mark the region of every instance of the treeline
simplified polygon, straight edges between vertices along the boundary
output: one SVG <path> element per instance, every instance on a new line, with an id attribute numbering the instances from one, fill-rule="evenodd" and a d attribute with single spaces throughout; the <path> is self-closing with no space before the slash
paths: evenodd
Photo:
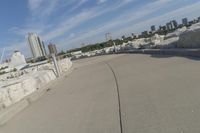
<path id="1" fill-rule="evenodd" d="M 121 39 L 111 40 L 107 42 L 103 42 L 99 43 L 91 44 L 78 48 L 72 49 L 67 51 L 67 53 L 69 53 L 77 51 L 87 52 L 97 50 L 103 49 L 104 48 L 113 46 L 115 42 L 115 45 L 120 45 L 124 43 L 124 42 L 127 43 L 128 41 L 132 41 L 133 39 L 130 37 L 126 37 L 128 38 L 124 38 L 122 41 Z M 62 52 L 63 54 L 63 51 Z"/>
<path id="2" fill-rule="evenodd" d="M 144 38 L 148 38 L 154 36 L 156 34 L 165 35 L 169 33 L 174 32 L 174 30 L 169 31 L 165 30 L 161 31 L 158 31 L 154 33 L 152 33 L 150 32 L 149 34 L 145 35 L 141 35 L 132 37 L 130 36 L 128 37 L 122 36 L 121 39 L 116 39 L 111 41 L 98 43 L 93 44 L 89 44 L 85 46 L 78 48 L 71 49 L 66 52 L 69 53 L 79 51 L 86 52 L 102 49 L 106 47 L 109 47 L 114 45 L 115 42 L 115 45 L 122 45 L 124 43 L 128 43 L 128 41 L 132 41 L 136 39 Z M 59 54 L 64 54 L 65 52 L 63 51 Z"/>

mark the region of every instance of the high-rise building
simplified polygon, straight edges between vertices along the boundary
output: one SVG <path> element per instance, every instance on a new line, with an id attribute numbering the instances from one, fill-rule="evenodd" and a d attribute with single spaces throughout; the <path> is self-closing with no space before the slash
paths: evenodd
<path id="1" fill-rule="evenodd" d="M 187 18 L 183 18 L 182 20 L 182 24 L 185 26 L 188 25 L 188 19 Z"/>
<path id="2" fill-rule="evenodd" d="M 178 25 L 177 21 L 175 20 L 171 20 L 173 21 L 168 22 L 166 25 L 167 30 L 170 30 L 177 29 Z"/>
<path id="3" fill-rule="evenodd" d="M 172 30 L 172 24 L 173 23 L 169 22 L 166 24 L 167 30 Z"/>
<path id="4" fill-rule="evenodd" d="M 136 35 L 133 33 L 131 34 L 132 38 L 136 38 Z"/>
<path id="5" fill-rule="evenodd" d="M 168 28 L 165 26 L 159 26 L 159 29 L 160 31 L 164 31 Z"/>
<path id="6" fill-rule="evenodd" d="M 198 22 L 200 22 L 200 17 L 198 17 Z"/>
<path id="7" fill-rule="evenodd" d="M 144 31 L 140 34 L 144 37 L 148 36 L 149 32 L 148 31 Z"/>
<path id="8" fill-rule="evenodd" d="M 46 55 L 45 50 L 44 44 L 42 42 L 40 38 L 40 37 L 33 33 L 28 33 L 28 37 L 27 38 L 28 42 L 31 52 L 31 53 L 34 59 L 35 58 L 41 57 Z"/>
<path id="9" fill-rule="evenodd" d="M 177 29 L 178 28 L 178 24 L 176 20 L 172 20 L 171 22 L 172 26 L 173 29 Z"/>
<path id="10" fill-rule="evenodd" d="M 42 40 L 42 46 L 44 55 L 47 55 L 47 53 L 44 42 Z"/>
<path id="11" fill-rule="evenodd" d="M 48 46 L 49 52 L 50 54 L 54 54 L 57 55 L 57 49 L 55 44 L 51 44 L 51 42 Z"/>
<path id="12" fill-rule="evenodd" d="M 154 24 L 152 27 L 151 25 L 151 30 L 152 32 L 156 31 L 156 28 Z"/>

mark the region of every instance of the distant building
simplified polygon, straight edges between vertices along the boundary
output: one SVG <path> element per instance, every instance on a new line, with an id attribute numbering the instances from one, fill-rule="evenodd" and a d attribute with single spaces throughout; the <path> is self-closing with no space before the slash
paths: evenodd
<path id="1" fill-rule="evenodd" d="M 169 22 L 166 24 L 166 26 L 167 30 L 171 30 L 176 29 L 178 28 L 178 24 L 177 21 L 173 20 Z"/>
<path id="2" fill-rule="evenodd" d="M 120 40 L 125 40 L 126 38 L 124 34 L 121 38 L 123 38 Z"/>
<path id="3" fill-rule="evenodd" d="M 166 24 L 167 30 L 172 30 L 173 29 L 172 24 L 173 23 L 169 22 Z"/>
<path id="4" fill-rule="evenodd" d="M 73 56 L 77 55 L 81 55 L 82 53 L 82 51 L 74 51 L 76 52 L 71 52 L 72 57 Z"/>
<path id="5" fill-rule="evenodd" d="M 147 36 L 148 35 L 148 31 L 146 31 L 142 32 L 143 37 L 144 36 Z"/>
<path id="6" fill-rule="evenodd" d="M 107 42 L 111 40 L 112 40 L 112 36 L 111 33 L 107 33 L 105 34 L 106 40 Z"/>
<path id="7" fill-rule="evenodd" d="M 188 25 L 188 19 L 187 18 L 183 18 L 182 20 L 182 24 L 185 26 Z"/>
<path id="8" fill-rule="evenodd" d="M 199 22 L 198 19 L 194 19 L 193 22 L 194 24 Z"/>
<path id="9" fill-rule="evenodd" d="M 51 44 L 51 42 L 48 46 L 49 52 L 50 54 L 54 54 L 57 55 L 57 49 L 55 44 Z"/>
<path id="10" fill-rule="evenodd" d="M 152 27 L 151 25 L 151 31 L 154 32 L 156 31 L 156 28 L 154 24 Z"/>
<path id="11" fill-rule="evenodd" d="M 28 37 L 27 38 L 28 42 L 31 52 L 31 53 L 34 59 L 35 58 L 41 57 L 46 55 L 45 50 L 44 44 L 42 42 L 40 38 L 40 37 L 33 33 L 28 33 Z"/>
<path id="12" fill-rule="evenodd" d="M 159 26 L 159 30 L 162 31 L 166 30 L 168 28 L 165 26 Z"/>
<path id="13" fill-rule="evenodd" d="M 47 55 L 47 53 L 44 42 L 42 40 L 42 46 L 44 55 Z"/>
<path id="14" fill-rule="evenodd" d="M 200 22 L 200 17 L 198 17 L 198 22 Z"/>
<path id="15" fill-rule="evenodd" d="M 148 37 L 149 33 L 148 31 L 144 31 L 140 33 L 142 34 L 139 35 L 139 38 L 144 38 Z"/>
<path id="16" fill-rule="evenodd" d="M 196 21 L 198 20 L 191 20 L 193 21 L 189 21 L 188 24 L 190 26 L 198 22 Z"/>
<path id="17" fill-rule="evenodd" d="M 132 34 L 132 38 L 134 39 L 138 37 L 138 35 L 133 33 Z"/>
<path id="18" fill-rule="evenodd" d="M 83 53 L 81 52 L 83 51 L 74 51 L 76 52 L 71 52 L 72 58 L 75 58 L 76 59 L 81 57 Z"/>
<path id="19" fill-rule="evenodd" d="M 176 20 L 172 20 L 171 22 L 172 26 L 173 29 L 177 29 L 178 28 L 178 24 Z"/>

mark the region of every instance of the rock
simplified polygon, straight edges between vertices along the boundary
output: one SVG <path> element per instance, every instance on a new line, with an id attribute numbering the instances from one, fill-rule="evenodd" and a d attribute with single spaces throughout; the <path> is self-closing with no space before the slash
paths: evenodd
<path id="1" fill-rule="evenodd" d="M 186 31 L 181 34 L 180 35 L 178 43 L 178 48 L 200 48 L 200 27 L 195 27 L 197 28 L 193 28 Z"/>

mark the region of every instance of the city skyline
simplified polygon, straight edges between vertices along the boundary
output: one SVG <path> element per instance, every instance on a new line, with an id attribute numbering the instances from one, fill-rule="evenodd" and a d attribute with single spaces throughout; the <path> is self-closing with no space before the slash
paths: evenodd
<path id="1" fill-rule="evenodd" d="M 123 35 L 131 35 L 131 33 L 140 33 L 141 31 L 149 29 L 150 26 L 155 25 L 157 26 L 162 25 L 171 20 L 180 20 L 177 22 L 181 23 L 182 18 L 186 17 L 190 20 L 199 16 L 198 12 L 200 11 L 200 2 L 197 0 L 179 0 L 175 1 L 169 0 L 151 0 L 147 1 L 133 0 L 117 0 L 113 1 L 107 0 L 98 0 L 94 1 L 88 0 L 72 0 L 64 2 L 60 0 L 23 0 L 16 3 L 12 1 L 6 1 L 2 2 L 1 15 L 3 18 L 0 24 L 1 30 L 0 54 L 5 47 L 7 51 L 7 56 L 15 50 L 18 50 L 30 57 L 30 53 L 27 53 L 27 42 L 24 36 L 29 32 L 33 32 L 44 38 L 45 44 L 52 42 L 57 44 L 58 49 L 68 49 L 80 46 L 83 43 L 93 43 L 101 41 L 105 41 L 105 33 L 111 32 L 114 39 Z M 7 6 L 12 7 L 12 11 L 6 12 L 8 7 Z M 8 16 L 4 13 L 8 13 Z M 49 2 L 49 4 L 45 3 Z"/>

